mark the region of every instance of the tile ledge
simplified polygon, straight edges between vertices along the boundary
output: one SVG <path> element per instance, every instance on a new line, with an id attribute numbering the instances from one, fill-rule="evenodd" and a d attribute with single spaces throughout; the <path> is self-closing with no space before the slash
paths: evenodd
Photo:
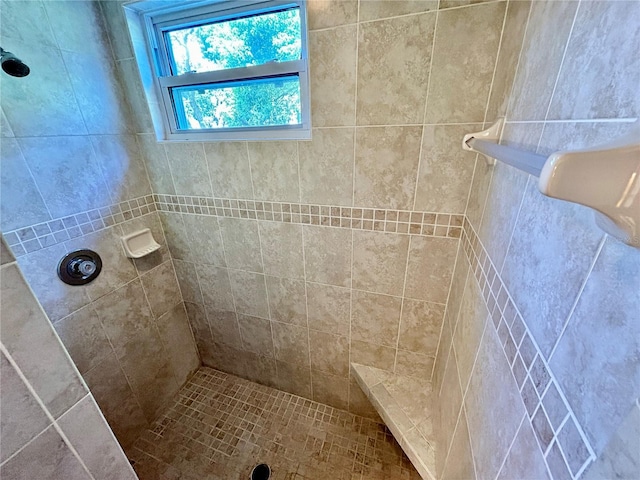
<path id="1" fill-rule="evenodd" d="M 420 383 L 418 379 L 397 375 L 393 373 L 373 367 L 355 363 L 351 363 L 351 370 L 359 385 L 417 470 L 424 480 L 436 480 L 435 471 L 435 440 L 433 436 L 427 437 L 418 429 L 418 425 L 407 415 L 401 405 L 394 397 L 388 386 L 399 380 L 406 384 L 414 384 L 417 391 L 431 386 Z"/>

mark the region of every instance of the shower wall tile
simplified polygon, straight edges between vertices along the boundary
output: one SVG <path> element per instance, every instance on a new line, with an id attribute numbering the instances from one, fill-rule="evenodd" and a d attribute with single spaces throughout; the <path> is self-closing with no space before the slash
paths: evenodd
<path id="1" fill-rule="evenodd" d="M 0 463 L 5 461 L 21 448 L 30 440 L 44 430 L 49 424 L 49 420 L 46 415 L 6 357 L 2 354 L 0 361 L 0 372 L 2 376 L 3 387 L 0 393 L 0 399 L 2 406 L 0 417 L 2 448 L 0 455 Z"/>
<path id="2" fill-rule="evenodd" d="M 238 349 L 242 349 L 242 342 L 238 318 L 234 311 L 227 311 L 217 310 L 211 307 L 205 307 L 206 317 L 204 321 L 209 325 L 207 327 L 194 327 L 194 331 L 204 341 L 208 339 L 210 343 L 214 339 L 217 343 L 221 343 Z M 203 338 L 201 330 L 203 328 L 205 329 Z"/>
<path id="3" fill-rule="evenodd" d="M 476 154 L 462 150 L 460 146 L 460 140 L 467 132 L 482 130 L 481 124 L 471 124 L 467 125 L 447 125 L 425 126 L 422 141 L 421 154 L 414 208 L 419 210 L 456 213 L 463 212 L 466 206 L 474 168 Z"/>
<path id="4" fill-rule="evenodd" d="M 397 297 L 382 295 L 354 290 L 352 300 L 351 334 L 353 339 L 395 347 L 397 343 L 398 327 L 400 319 L 401 299 Z"/>
<path id="5" fill-rule="evenodd" d="M 84 53 L 101 53 L 110 50 L 109 40 L 99 3 L 95 2 L 84 2 L 80 3 L 74 2 L 58 1 L 54 2 L 43 2 L 47 17 L 57 44 L 61 50 Z"/>
<path id="6" fill-rule="evenodd" d="M 342 128 L 328 129 L 313 129 L 311 142 L 299 142 L 300 183 L 301 201 L 308 203 L 317 203 L 327 205 L 338 205 L 351 206 L 353 200 L 354 150 L 355 128 Z"/>
<path id="7" fill-rule="evenodd" d="M 453 271 L 454 261 L 458 246 L 457 242 L 450 239 L 413 236 L 410 243 L 405 295 L 411 298 L 445 304 L 447 299 Z"/>
<path id="8" fill-rule="evenodd" d="M 162 341 L 165 347 L 176 382 L 183 383 L 185 379 L 190 377 L 200 365 L 200 361 L 187 316 L 184 304 L 182 302 L 177 304 L 166 313 L 157 319 L 158 330 Z"/>
<path id="9" fill-rule="evenodd" d="M 363 342 L 352 338 L 350 346 L 350 362 L 382 369 L 389 371 L 394 371 L 396 353 L 396 349 L 392 347 L 379 345 L 372 343 Z"/>
<path id="10" fill-rule="evenodd" d="M 30 170 L 43 197 L 49 211 L 54 218 L 58 218 L 88 210 L 108 206 L 111 202 L 110 193 L 106 186 L 100 164 L 95 154 L 89 137 L 83 136 L 56 136 L 52 137 L 33 137 L 20 139 L 20 145 Z M 81 182 L 75 175 L 71 176 L 68 172 L 81 172 Z"/>
<path id="11" fill-rule="evenodd" d="M 347 335 L 349 332 L 351 291 L 346 288 L 307 282 L 307 299 L 309 328 L 314 330 L 341 335 Z"/>
<path id="12" fill-rule="evenodd" d="M 398 16 L 420 13 L 438 9 L 438 2 L 434 0 L 372 0 L 360 3 L 359 19 L 364 22 Z"/>
<path id="13" fill-rule="evenodd" d="M 102 9 L 104 18 L 107 25 L 107 29 L 113 50 L 114 56 L 117 60 L 129 59 L 133 57 L 133 51 L 127 26 L 125 22 L 125 18 L 122 12 L 122 5 L 126 2 L 117 0 L 115 1 L 103 1 L 99 2 Z"/>
<path id="14" fill-rule="evenodd" d="M 188 257 L 192 263 L 221 266 L 226 266 L 225 253 L 223 246 L 220 226 L 216 218 L 185 214 L 181 216 L 184 224 L 184 229 L 183 233 L 188 243 L 185 247 L 188 248 L 189 253 Z M 228 248 L 233 249 L 232 244 Z M 179 240 L 178 244 L 182 247 Z"/>
<path id="15" fill-rule="evenodd" d="M 442 475 L 443 480 L 449 479 L 453 480 L 461 478 L 477 478 L 474 466 L 472 460 L 472 455 L 467 418 L 464 410 L 462 410 L 455 431 L 452 444 L 448 454 L 447 462 L 445 466 Z"/>
<path id="16" fill-rule="evenodd" d="M 456 358 L 453 352 L 448 359 L 442 378 L 442 387 L 439 399 L 439 423 L 436 427 L 436 441 L 441 454 L 436 455 L 436 474 L 441 475 L 453 439 L 456 432 L 456 428 L 460 415 L 462 405 L 463 397 L 460 387 Z M 467 459 L 472 461 L 471 456 L 467 454 L 467 456 L 453 457 L 459 460 L 463 459 Z M 440 392 L 439 388 L 436 392 Z M 464 427 L 466 430 L 466 423 Z"/>
<path id="17" fill-rule="evenodd" d="M 314 30 L 323 29 L 357 22 L 359 5 L 357 0 L 311 0 L 308 4 L 309 29 Z"/>
<path id="18" fill-rule="evenodd" d="M 348 409 L 349 405 L 349 381 L 348 377 L 337 376 L 327 373 L 312 369 L 311 374 L 313 400 L 343 409 Z"/>
<path id="19" fill-rule="evenodd" d="M 310 88 L 314 93 L 311 99 L 312 122 L 316 127 L 339 126 L 351 126 L 355 124 L 356 75 L 357 29 L 356 24 L 343 27 L 309 33 L 309 56 L 313 73 L 310 80 Z"/>
<path id="20" fill-rule="evenodd" d="M 206 143 L 204 147 L 214 195 L 222 197 L 248 199 L 254 198 L 251 180 L 251 168 L 249 160 L 247 143 L 243 142 L 219 142 L 215 143 Z"/>
<path id="21" fill-rule="evenodd" d="M 444 306 L 442 305 L 408 299 L 404 299 L 401 316 L 398 347 L 404 350 L 421 353 L 435 357 L 439 339 L 444 313 Z"/>
<path id="22" fill-rule="evenodd" d="M 302 240 L 302 226 L 276 222 L 259 222 L 259 229 L 261 250 L 264 261 L 264 270 L 265 274 L 294 279 L 304 277 L 304 266 Z"/>
<path id="23" fill-rule="evenodd" d="M 1 178 L 0 203 L 1 231 L 6 232 L 52 219 L 50 215 L 34 180 L 29 170 L 17 140 L 3 137 L 1 142 L 2 150 L 2 168 L 0 172 Z"/>
<path id="24" fill-rule="evenodd" d="M 279 388 L 285 391 L 290 392 L 305 398 L 309 398 L 312 396 L 311 391 L 311 377 L 310 368 L 305 365 L 284 363 L 286 362 L 276 361 Z"/>
<path id="25" fill-rule="evenodd" d="M 298 144 L 291 142 L 251 142 L 247 144 L 250 162 L 254 196 L 256 200 L 295 202 L 300 201 L 298 153 Z"/>
<path id="26" fill-rule="evenodd" d="M 399 295 L 403 294 L 405 268 L 409 242 L 409 235 L 400 235 L 375 232 L 355 231 L 353 237 L 354 246 L 353 251 L 353 288 L 392 295 Z"/>
<path id="27" fill-rule="evenodd" d="M 262 318 L 253 317 L 246 315 L 238 315 L 238 322 L 243 346 L 246 351 L 254 353 L 258 355 L 269 357 L 274 357 L 274 350 L 272 333 L 271 328 L 271 322 Z"/>
<path id="28" fill-rule="evenodd" d="M 173 178 L 176 194 L 183 195 L 199 195 L 208 196 L 212 194 L 212 190 L 207 162 L 204 149 L 203 144 L 199 143 L 166 143 L 165 146 L 169 167 Z"/>
<path id="29" fill-rule="evenodd" d="M 376 22 L 364 23 L 359 26 L 358 48 L 357 125 L 382 125 L 415 124 L 421 122 L 423 113 L 419 107 L 426 99 L 436 15 L 432 13 L 389 19 Z"/>
<path id="30" fill-rule="evenodd" d="M 180 292 L 172 262 L 169 261 L 140 276 L 145 293 L 153 314 L 157 319 L 163 315 L 182 300 Z"/>
<path id="31" fill-rule="evenodd" d="M 197 279 L 204 304 L 219 310 L 234 311 L 234 304 L 231 283 L 228 270 L 224 268 L 214 267 L 204 265 L 194 265 L 197 275 Z M 194 270 L 190 270 L 186 274 L 193 279 L 194 274 Z M 187 280 L 181 280 L 182 283 Z"/>
<path id="32" fill-rule="evenodd" d="M 506 5 L 506 1 L 474 5 L 466 8 L 439 11 L 426 113 L 425 123 L 483 122 L 494 72 Z M 455 37 L 456 42 L 450 41 Z"/>
<path id="33" fill-rule="evenodd" d="M 640 5 L 632 1 L 620 2 L 590 2 L 581 6 L 577 14 L 550 108 L 549 119 L 612 118 L 637 117 L 640 111 L 640 94 L 637 87 L 640 82 L 640 61 L 636 53 L 640 38 L 635 20 L 640 14 Z"/>
<path id="34" fill-rule="evenodd" d="M 309 352 L 309 333 L 307 328 L 303 326 L 292 325 L 273 321 L 271 323 L 275 356 L 277 361 L 295 365 L 309 365 L 310 361 Z"/>
<path id="35" fill-rule="evenodd" d="M 534 434 L 531 427 L 527 421 L 523 421 L 521 424 L 510 451 L 503 465 L 497 478 L 501 480 L 505 480 L 527 476 L 531 476 L 533 478 L 546 479 L 550 478 L 545 465 L 544 460 L 538 448 Z"/>
<path id="36" fill-rule="evenodd" d="M 351 286 L 351 279 L 352 236 L 350 230 L 332 229 L 324 227 L 307 226 L 303 228 L 305 255 L 305 264 L 307 279 L 314 282 L 338 286 Z"/>
<path id="37" fill-rule="evenodd" d="M 194 303 L 203 304 L 204 302 L 197 275 L 195 274 L 196 268 L 195 264 L 178 260 L 173 260 L 173 266 L 176 271 L 176 275 L 180 288 L 180 292 L 184 301 Z"/>
<path id="38" fill-rule="evenodd" d="M 422 128 L 418 127 L 372 127 L 370 128 L 358 128 L 356 134 L 356 147 L 354 193 L 354 205 L 405 210 L 412 210 L 420 151 Z"/>
<path id="39" fill-rule="evenodd" d="M 271 319 L 280 322 L 294 325 L 307 326 L 307 299 L 304 280 L 292 279 L 267 276 L 266 281 Z"/>
<path id="40" fill-rule="evenodd" d="M 579 2 L 570 1 L 568 2 L 533 2 L 520 58 L 507 113 L 507 117 L 511 120 L 541 120 L 545 119 L 567 42 Z"/>
<path id="41" fill-rule="evenodd" d="M 30 291 L 16 264 L 12 263 L 4 266 L 0 271 L 2 287 L 1 293 L 2 315 L 2 324 L 0 328 L 0 340 L 8 352 L 20 366 L 22 372 L 44 404 L 54 417 L 58 417 L 87 393 L 86 389 L 77 372 L 73 367 L 41 307 Z M 34 355 L 34 345 L 38 345 L 37 355 Z M 42 361 L 43 357 L 47 359 L 46 363 Z"/>
<path id="42" fill-rule="evenodd" d="M 264 271 L 263 261 L 261 251 L 259 230 L 257 221 L 228 218 L 222 218 L 219 220 L 227 265 L 231 268 L 241 269 L 261 273 Z"/>
<path id="43" fill-rule="evenodd" d="M 310 345 L 313 345 L 310 356 L 312 369 L 347 378 L 349 370 L 349 342 L 348 337 L 335 335 L 316 331 L 309 331 L 309 339 Z"/>
<path id="44" fill-rule="evenodd" d="M 229 270 L 231 286 L 237 313 L 263 318 L 269 318 L 269 308 L 267 298 L 266 284 L 264 275 L 236 270 Z"/>
<path id="45" fill-rule="evenodd" d="M 176 194 L 171 171 L 169 167 L 166 151 L 163 144 L 158 143 L 154 134 L 136 134 L 141 152 L 146 163 L 150 184 L 154 192 L 165 192 L 168 194 Z"/>

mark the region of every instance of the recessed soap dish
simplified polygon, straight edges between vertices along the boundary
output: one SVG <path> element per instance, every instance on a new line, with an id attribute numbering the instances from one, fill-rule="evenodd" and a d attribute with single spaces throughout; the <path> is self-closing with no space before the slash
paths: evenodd
<path id="1" fill-rule="evenodd" d="M 153 252 L 159 249 L 161 245 L 157 243 L 153 237 L 150 229 L 147 228 L 142 230 L 132 233 L 121 238 L 124 248 L 126 256 L 130 258 L 140 258 Z"/>

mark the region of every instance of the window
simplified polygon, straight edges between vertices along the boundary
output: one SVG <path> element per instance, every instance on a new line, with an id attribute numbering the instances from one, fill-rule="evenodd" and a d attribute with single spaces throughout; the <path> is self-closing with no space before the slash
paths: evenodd
<path id="1" fill-rule="evenodd" d="M 143 16 L 164 125 L 165 140 L 242 140 L 310 138 L 310 113 L 305 0 L 232 1 L 190 2 L 187 7 L 146 11 Z"/>

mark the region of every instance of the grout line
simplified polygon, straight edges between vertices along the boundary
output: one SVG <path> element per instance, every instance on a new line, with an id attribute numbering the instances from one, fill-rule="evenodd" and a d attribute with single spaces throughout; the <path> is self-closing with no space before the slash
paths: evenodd
<path id="1" fill-rule="evenodd" d="M 525 199 L 527 196 L 527 192 L 529 183 L 533 181 L 531 176 L 528 174 L 527 180 L 524 186 L 523 193 L 520 199 L 518 210 L 513 222 L 513 227 L 509 237 L 509 241 L 507 242 L 507 246 L 499 269 L 494 266 L 496 272 L 496 276 L 499 276 L 502 280 L 503 271 L 506 264 L 516 231 L 518 228 L 518 223 L 525 203 Z M 511 299 L 511 295 L 509 292 L 509 296 Z M 514 305 L 515 307 L 515 302 L 512 302 Z"/>
<path id="2" fill-rule="evenodd" d="M 354 260 L 355 236 L 354 229 L 351 232 L 350 275 L 349 302 L 349 316 L 348 349 L 348 373 L 347 375 L 349 380 L 348 385 L 348 404 L 350 407 L 351 393 L 351 379 L 352 333 L 353 302 L 354 301 L 353 288 L 353 264 Z"/>
<path id="3" fill-rule="evenodd" d="M 549 355 L 548 361 L 551 361 L 557 349 L 572 318 L 576 308 L 582 296 L 582 294 L 587 284 L 591 274 L 600 256 L 601 252 L 608 237 L 608 235 L 604 234 L 597 248 L 588 270 L 571 308 L 563 325 L 562 329 L 555 342 Z"/>
<path id="4" fill-rule="evenodd" d="M 306 265 L 306 250 L 305 233 L 305 229 L 303 226 L 302 231 L 302 241 L 303 263 L 303 267 L 305 298 L 305 315 L 307 327 L 307 337 L 308 356 L 309 370 L 308 368 L 309 375 L 309 394 L 313 400 L 313 390 L 312 369 L 311 356 L 310 327 L 309 319 L 308 296 L 307 280 Z"/>
<path id="5" fill-rule="evenodd" d="M 463 400 L 461 411 L 462 410 L 463 410 L 465 414 L 465 420 L 467 425 L 467 429 L 469 445 L 471 452 L 472 461 L 474 469 L 474 478 L 478 480 L 477 468 L 475 459 L 475 455 L 473 449 L 473 445 L 471 437 L 471 430 L 469 427 L 468 415 L 466 413 L 466 407 Z"/>
<path id="6" fill-rule="evenodd" d="M 525 50 L 525 45 L 527 45 L 527 35 L 529 32 L 529 28 L 531 16 L 533 10 L 534 2 L 532 1 L 529 7 L 529 11 L 528 12 L 524 30 L 522 37 L 522 42 L 519 53 L 513 78 L 509 92 L 508 102 L 507 103 L 505 113 L 505 119 L 507 118 L 509 113 L 512 111 L 512 107 L 514 100 L 513 91 L 520 72 L 521 61 Z"/>
<path id="7" fill-rule="evenodd" d="M 356 205 L 355 197 L 356 187 L 356 176 L 357 138 L 357 126 L 358 122 L 357 115 L 358 107 L 357 109 L 358 101 L 358 75 L 359 59 L 360 15 L 360 9 L 361 1 L 358 0 L 357 4 L 356 19 L 356 33 L 355 64 L 355 70 L 354 74 L 355 76 L 354 99 L 354 109 L 353 144 L 352 175 L 352 198 L 351 207 Z"/>
<path id="8" fill-rule="evenodd" d="M 503 469 L 507 459 L 509 456 L 512 450 L 519 433 L 528 417 L 526 409 L 521 420 L 514 436 L 506 452 L 506 454 L 499 468 L 495 478 L 497 479 L 500 478 L 500 474 Z"/>
<path id="9" fill-rule="evenodd" d="M 502 50 L 502 45 L 504 37 L 504 33 L 506 25 L 507 15 L 511 1 L 510 0 L 505 3 L 505 7 L 503 17 L 503 21 L 498 45 L 496 54 L 494 67 L 492 77 L 485 107 L 485 110 L 483 118 L 483 128 L 486 128 L 484 124 L 486 124 L 487 120 L 487 116 L 491 102 L 492 94 L 500 57 Z"/>
<path id="10" fill-rule="evenodd" d="M 518 125 L 519 124 L 557 124 L 594 123 L 634 123 L 638 121 L 638 117 L 624 117 L 620 118 L 604 118 L 582 119 L 558 120 L 505 120 L 505 125 L 510 124 Z"/>
<path id="11" fill-rule="evenodd" d="M 409 241 L 407 247 L 407 251 L 405 263 L 402 293 L 401 300 L 401 305 L 399 318 L 397 330 L 397 336 L 395 348 L 395 355 L 393 368 L 393 372 L 396 373 L 397 364 L 401 330 L 403 314 L 405 305 L 406 295 L 405 297 L 407 281 L 408 273 L 412 239 L 411 235 L 409 235 Z M 435 365 L 435 358 L 434 360 L 434 367 Z M 433 373 L 433 366 L 432 371 Z"/>

